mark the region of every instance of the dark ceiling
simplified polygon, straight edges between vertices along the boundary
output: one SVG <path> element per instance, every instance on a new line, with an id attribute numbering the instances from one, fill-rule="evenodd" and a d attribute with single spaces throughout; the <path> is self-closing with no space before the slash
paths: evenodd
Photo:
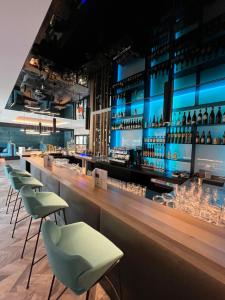
<path id="1" fill-rule="evenodd" d="M 77 71 L 83 65 L 99 56 L 111 58 L 128 45 L 132 45 L 132 49 L 139 54 L 143 55 L 150 42 L 151 27 L 160 22 L 160 18 L 172 11 L 176 11 L 185 9 L 187 14 L 192 16 L 201 2 L 206 2 L 208 1 L 178 0 L 130 1 L 124 0 L 53 0 L 50 10 L 47 16 L 50 19 L 54 13 L 56 17 L 52 27 L 46 26 L 40 30 L 38 43 L 33 47 L 33 52 L 38 54 L 55 62 L 58 68 L 64 69 L 67 68 Z M 40 40 L 40 36 L 45 37 Z"/>

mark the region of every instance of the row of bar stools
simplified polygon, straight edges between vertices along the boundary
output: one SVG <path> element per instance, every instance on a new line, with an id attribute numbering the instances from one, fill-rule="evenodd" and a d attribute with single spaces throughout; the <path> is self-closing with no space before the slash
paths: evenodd
<path id="1" fill-rule="evenodd" d="M 39 189 L 43 187 L 43 184 L 35 178 L 30 176 L 31 177 L 22 177 L 17 175 L 17 173 L 12 172 L 9 174 L 9 178 L 12 189 L 16 192 L 17 192 L 17 194 L 13 209 L 10 223 L 12 222 L 14 215 L 15 211 L 16 213 L 17 211 L 16 216 L 14 223 L 12 234 L 12 239 L 14 236 L 15 230 L 18 223 L 29 217 L 30 216 L 23 217 L 22 219 L 18 219 L 20 210 L 21 208 L 22 200 L 21 196 L 19 199 L 20 192 L 23 186 L 27 186 L 33 189 Z M 17 209 L 16 210 L 17 203 L 19 200 L 19 204 Z"/>
<path id="2" fill-rule="evenodd" d="M 27 242 L 34 237 L 37 236 L 27 283 L 27 288 L 29 288 L 30 281 L 34 265 L 47 255 L 45 255 L 35 261 L 41 230 L 50 266 L 53 272 L 53 276 L 48 297 L 50 300 L 56 277 L 66 286 L 63 292 L 56 298 L 59 299 L 66 289 L 69 288 L 78 295 L 85 293 L 88 300 L 90 289 L 104 277 L 108 271 L 116 265 L 123 255 L 123 252 L 104 236 L 83 222 L 68 225 L 60 226 L 46 219 L 50 215 L 62 210 L 64 214 L 64 220 L 66 225 L 65 209 L 69 206 L 63 199 L 54 193 L 50 192 L 38 192 L 34 189 L 43 186 L 38 180 L 25 173 L 21 176 L 20 170 L 11 170 L 8 175 L 11 186 L 7 202 L 12 191 L 16 190 L 17 196 L 14 206 L 13 213 L 15 212 L 16 202 L 20 200 L 14 225 L 13 235 L 18 222 L 30 216 L 30 220 L 23 247 L 21 258 L 23 258 Z M 29 236 L 30 228 L 33 220 L 39 219 L 40 223 L 36 234 Z M 25 218 L 18 220 L 18 217 L 22 202 L 28 214 Z M 19 200 L 19 193 L 21 197 Z"/>
<path id="3" fill-rule="evenodd" d="M 26 171 L 24 171 L 17 169 L 12 168 L 10 165 L 5 165 L 4 168 L 4 172 L 7 179 L 9 179 L 9 175 L 12 171 L 13 172 L 17 175 L 23 177 L 29 177 L 32 175 Z M 16 199 L 12 200 L 12 196 L 18 194 L 15 192 L 13 192 L 11 185 L 10 185 L 8 193 L 6 200 L 7 210 L 6 209 L 6 214 L 7 214 L 9 209 L 10 203 L 14 202 L 15 200 Z"/>

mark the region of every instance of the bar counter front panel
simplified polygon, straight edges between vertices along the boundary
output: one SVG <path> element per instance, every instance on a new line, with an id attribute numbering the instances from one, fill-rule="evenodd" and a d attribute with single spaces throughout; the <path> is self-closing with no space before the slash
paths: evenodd
<path id="1" fill-rule="evenodd" d="M 57 193 L 68 202 L 70 207 L 66 210 L 67 222 L 73 222 L 84 221 L 101 232 L 116 244 L 125 254 L 120 263 L 110 275 L 112 280 L 120 293 L 123 300 L 147 300 L 182 299 L 186 300 L 193 299 L 220 300 L 225 299 L 225 236 L 224 229 L 200 221 L 188 215 L 167 207 L 162 206 L 149 200 L 109 187 L 107 191 L 92 187 L 91 178 L 84 176 L 76 176 L 69 170 L 57 167 L 45 168 L 42 158 L 24 158 L 27 162 L 20 165 L 31 167 L 33 175 L 39 176 L 37 168 L 40 172 L 40 180 L 51 190 Z"/>

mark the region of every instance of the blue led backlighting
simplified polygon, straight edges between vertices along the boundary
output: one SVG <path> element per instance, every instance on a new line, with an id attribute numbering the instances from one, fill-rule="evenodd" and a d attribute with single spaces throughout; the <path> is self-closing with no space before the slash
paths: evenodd
<path id="1" fill-rule="evenodd" d="M 117 81 L 123 80 L 122 79 L 122 67 L 119 63 L 118 65 L 117 74 Z"/>

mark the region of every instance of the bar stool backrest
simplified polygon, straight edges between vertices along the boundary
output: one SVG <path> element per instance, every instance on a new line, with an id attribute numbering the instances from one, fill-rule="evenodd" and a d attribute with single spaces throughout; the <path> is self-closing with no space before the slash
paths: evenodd
<path id="1" fill-rule="evenodd" d="M 20 194 L 22 198 L 24 206 L 28 214 L 29 214 L 34 217 L 37 215 L 36 207 L 40 206 L 39 205 L 39 202 L 36 196 L 36 192 L 29 186 L 22 186 L 21 191 L 20 189 Z"/>
<path id="2" fill-rule="evenodd" d="M 5 165 L 4 168 L 4 172 L 6 177 L 9 178 L 10 171 L 11 173 L 13 170 L 13 168 L 9 165 Z"/>
<path id="3" fill-rule="evenodd" d="M 67 287 L 74 291 L 78 295 L 83 293 L 89 290 L 92 286 L 96 284 L 103 275 L 123 256 L 123 253 L 118 249 L 110 254 L 109 255 L 107 260 L 102 261 L 102 263 L 94 266 L 90 265 L 90 264 L 85 258 L 80 255 L 70 255 L 62 250 L 58 245 L 64 237 L 63 228 L 70 225 L 63 226 L 59 226 L 55 225 L 52 221 L 46 221 L 42 227 L 42 234 L 49 262 L 53 272 L 56 277 Z M 86 223 L 81 222 L 79 223 L 82 227 Z M 98 253 L 92 253 L 93 256 L 98 256 Z M 84 253 L 85 251 L 88 249 L 84 249 Z M 91 240 L 93 238 L 90 236 Z M 73 234 L 73 231 L 70 232 Z"/>

